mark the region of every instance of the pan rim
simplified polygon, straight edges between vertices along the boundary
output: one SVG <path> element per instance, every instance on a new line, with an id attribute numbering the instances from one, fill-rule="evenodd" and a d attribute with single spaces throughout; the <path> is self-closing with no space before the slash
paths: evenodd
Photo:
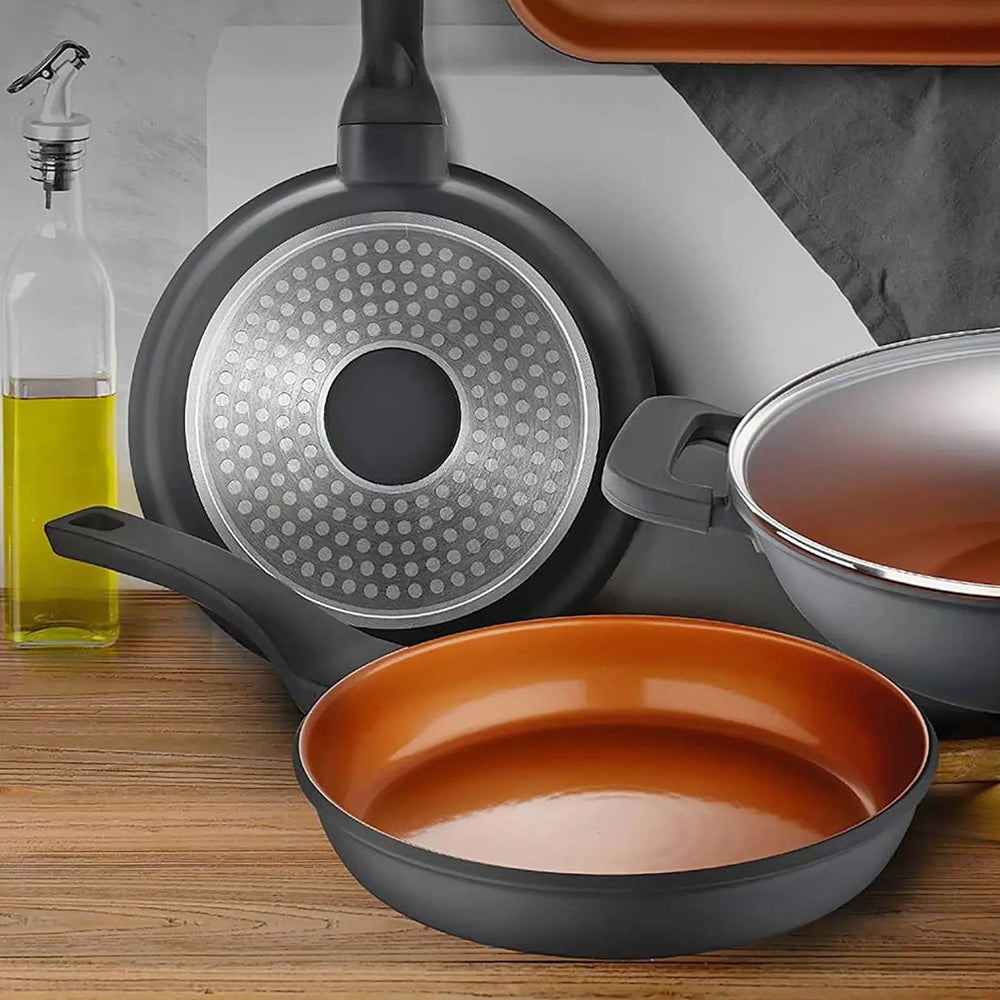
<path id="1" fill-rule="evenodd" d="M 815 382 L 852 363 L 876 356 L 882 357 L 897 350 L 918 350 L 921 345 L 1000 333 L 1000 327 L 987 327 L 937 334 L 893 343 L 858 352 L 808 372 L 784 384 L 755 404 L 742 419 L 732 437 L 727 459 L 729 480 L 735 492 L 735 500 L 744 518 L 792 548 L 843 570 L 894 585 L 960 599 L 976 599 L 988 602 L 1000 599 L 1000 584 L 988 584 L 942 577 L 901 569 L 853 555 L 826 545 L 796 531 L 766 511 L 753 497 L 747 480 L 746 471 L 750 447 L 766 431 L 763 427 L 765 421 L 791 402 L 794 397 Z M 952 350 L 948 356 L 953 359 L 962 355 Z M 971 345 L 967 353 L 979 353 Z"/>
<path id="2" fill-rule="evenodd" d="M 867 664 L 818 642 L 767 629 L 707 619 L 656 615 L 584 615 L 539 619 L 495 625 L 443 637 L 415 646 L 393 651 L 348 674 L 321 695 L 297 728 L 293 745 L 294 762 L 299 781 L 315 809 L 332 809 L 343 832 L 385 853 L 429 869 L 453 871 L 479 881 L 509 884 L 515 880 L 533 885 L 577 891 L 592 890 L 629 891 L 655 883 L 664 888 L 683 889 L 748 881 L 805 867 L 831 858 L 878 832 L 872 828 L 885 826 L 912 801 L 915 808 L 933 779 L 938 757 L 938 738 L 924 713 L 897 684 Z M 731 634 L 758 636 L 768 641 L 813 650 L 841 661 L 891 690 L 907 707 L 920 725 L 923 736 L 922 761 L 907 785 L 882 809 L 836 834 L 792 850 L 731 864 L 681 870 L 619 873 L 564 872 L 499 865 L 442 853 L 388 834 L 349 812 L 327 795 L 314 776 L 303 753 L 304 737 L 319 715 L 319 706 L 350 684 L 363 683 L 366 675 L 390 668 L 394 662 L 409 656 L 419 656 L 452 644 L 482 641 L 482 637 L 503 633 L 560 628 L 573 629 L 606 622 L 610 618 L 625 625 L 699 629 L 707 628 Z"/>

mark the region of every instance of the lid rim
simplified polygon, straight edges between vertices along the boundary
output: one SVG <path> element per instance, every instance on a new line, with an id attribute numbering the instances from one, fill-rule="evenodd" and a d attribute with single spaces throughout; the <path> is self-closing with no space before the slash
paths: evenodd
<path id="1" fill-rule="evenodd" d="M 834 373 L 866 359 L 884 358 L 891 352 L 913 353 L 935 342 L 948 343 L 990 334 L 1000 334 L 1000 328 L 991 327 L 940 334 L 895 343 L 860 352 L 813 370 L 784 384 L 752 407 L 734 432 L 728 454 L 728 478 L 742 517 L 800 552 L 846 570 L 889 583 L 937 593 L 948 596 L 1000 600 L 1000 585 L 953 579 L 901 569 L 859 557 L 823 544 L 798 532 L 768 512 L 754 499 L 747 480 L 746 469 L 752 447 L 766 432 L 768 425 L 808 388 L 828 385 Z M 949 351 L 948 359 L 956 356 Z M 899 365 L 890 370 L 899 371 Z"/>

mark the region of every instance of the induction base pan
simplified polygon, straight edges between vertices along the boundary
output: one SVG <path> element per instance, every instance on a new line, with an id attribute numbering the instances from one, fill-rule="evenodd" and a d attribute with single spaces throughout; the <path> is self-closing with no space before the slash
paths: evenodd
<path id="1" fill-rule="evenodd" d="M 681 871 L 747 861 L 800 848 L 833 836 L 870 817 L 876 810 L 847 782 L 818 762 L 761 739 L 761 733 L 705 727 L 694 718 L 652 714 L 595 723 L 571 719 L 462 742 L 415 762 L 377 793 L 360 817 L 375 828 L 423 848 L 484 863 L 557 872 L 610 874 Z"/>

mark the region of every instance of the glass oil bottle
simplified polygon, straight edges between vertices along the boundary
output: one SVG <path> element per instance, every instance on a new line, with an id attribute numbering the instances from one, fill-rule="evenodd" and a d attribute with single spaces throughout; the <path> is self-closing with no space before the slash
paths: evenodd
<path id="1" fill-rule="evenodd" d="M 64 40 L 36 67 L 7 88 L 13 94 L 39 79 L 48 82 L 41 110 L 23 120 L 23 134 L 28 143 L 31 179 L 39 183 L 37 225 L 22 238 L 11 261 L 3 291 L 2 403 L 4 507 L 5 637 L 20 646 L 106 646 L 118 639 L 118 583 L 112 572 L 55 556 L 50 550 L 43 529 L 46 520 L 89 505 L 114 504 L 116 498 L 114 313 L 111 287 L 104 266 L 84 231 L 81 170 L 91 119 L 71 110 L 71 84 L 90 55 L 81 44 Z"/>

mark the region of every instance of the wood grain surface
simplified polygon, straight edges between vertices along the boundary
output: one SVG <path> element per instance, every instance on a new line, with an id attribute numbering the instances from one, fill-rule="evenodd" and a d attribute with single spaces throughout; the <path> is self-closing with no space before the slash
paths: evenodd
<path id="1" fill-rule="evenodd" d="M 22 998 L 144 997 L 583 998 L 643 998 L 808 1000 L 814 998 L 1000 998 L 1000 787 L 981 784 L 938 785 L 918 813 L 912 832 L 887 870 L 867 892 L 842 910 L 800 931 L 760 945 L 686 959 L 636 963 L 558 961 L 490 949 L 428 930 L 389 910 L 357 885 L 335 857 L 292 775 L 289 754 L 297 713 L 266 665 L 243 651 L 183 600 L 153 593 L 125 599 L 123 639 L 113 650 L 18 653 L 6 646 L 0 654 L 0 996 Z"/>

